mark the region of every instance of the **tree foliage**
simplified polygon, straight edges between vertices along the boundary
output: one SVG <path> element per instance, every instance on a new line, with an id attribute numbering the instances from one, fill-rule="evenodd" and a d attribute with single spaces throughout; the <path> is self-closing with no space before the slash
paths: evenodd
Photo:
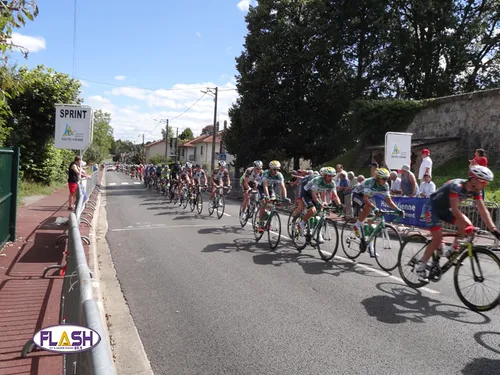
<path id="1" fill-rule="evenodd" d="M 206 125 L 201 131 L 200 137 L 201 136 L 205 136 L 212 135 L 213 133 L 213 125 Z"/>
<path id="2" fill-rule="evenodd" d="M 348 1 L 300 0 L 260 0 L 257 6 L 251 6 L 246 18 L 248 32 L 245 41 L 243 53 L 236 58 L 238 99 L 229 112 L 231 126 L 224 135 L 225 144 L 229 152 L 237 155 L 237 166 L 244 166 L 256 158 L 262 158 L 262 150 L 278 150 L 288 157 L 311 159 L 316 165 L 341 153 L 358 141 L 375 142 L 378 138 L 374 131 L 361 136 L 360 129 L 369 130 L 367 118 L 389 130 L 399 126 L 398 115 L 409 109 L 408 115 L 422 104 L 418 102 L 404 104 L 399 100 L 420 100 L 498 86 L 500 82 L 500 0 L 370 0 Z M 385 102 L 391 98 L 398 101 Z M 384 100 L 379 105 L 375 100 Z"/>
<path id="3" fill-rule="evenodd" d="M 85 161 L 92 163 L 100 163 L 105 159 L 112 149 L 114 139 L 113 136 L 113 129 L 110 124 L 111 120 L 111 115 L 108 113 L 102 112 L 102 110 L 97 110 L 94 114 L 93 143 L 85 152 L 83 157 Z"/>
<path id="4" fill-rule="evenodd" d="M 186 128 L 179 136 L 179 142 L 182 143 L 190 140 L 194 138 L 194 136 L 192 131 L 190 128 Z"/>

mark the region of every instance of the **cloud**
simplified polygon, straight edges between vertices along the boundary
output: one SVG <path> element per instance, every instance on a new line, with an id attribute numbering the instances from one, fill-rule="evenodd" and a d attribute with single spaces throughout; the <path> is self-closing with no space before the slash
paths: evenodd
<path id="1" fill-rule="evenodd" d="M 157 119 L 169 119 L 175 133 L 178 127 L 180 133 L 187 127 L 191 128 L 195 136 L 199 135 L 203 127 L 213 123 L 214 100 L 212 96 L 206 94 L 196 105 L 192 105 L 203 95 L 201 90 L 207 87 L 215 87 L 216 83 L 210 82 L 193 84 L 176 84 L 170 89 L 147 90 L 135 87 L 121 87 L 113 88 L 110 93 L 114 97 L 110 100 L 99 95 L 89 96 L 86 101 L 96 110 L 100 109 L 111 114 L 115 139 L 127 139 L 132 141 L 138 139 L 138 135 L 144 133 L 146 141 L 161 139 L 161 129 L 163 125 L 158 125 Z M 229 122 L 228 110 L 237 97 L 237 92 L 233 83 L 229 81 L 219 86 L 218 111 L 218 118 L 222 127 L 225 119 Z"/>
<path id="2" fill-rule="evenodd" d="M 251 4 L 250 0 L 241 0 L 237 5 L 237 7 L 241 10 L 239 11 L 245 12 L 249 10 L 250 2 Z"/>
<path id="3" fill-rule="evenodd" d="M 111 102 L 110 100 L 99 95 L 94 95 L 96 96 L 91 96 L 90 95 L 89 100 L 99 103 L 110 104 Z"/>
<path id="4" fill-rule="evenodd" d="M 80 79 L 79 81 L 82 87 L 88 87 L 90 86 L 88 82 L 85 81 Z"/>
<path id="5" fill-rule="evenodd" d="M 196 32 L 196 36 L 199 38 L 201 38 L 201 33 L 200 32 Z"/>
<path id="6" fill-rule="evenodd" d="M 10 40 L 9 41 L 16 46 L 20 46 L 32 53 L 38 52 L 38 51 L 46 49 L 46 43 L 44 37 L 34 36 L 30 36 L 24 35 L 14 32 L 13 32 Z"/>
<path id="7" fill-rule="evenodd" d="M 116 80 L 122 81 L 126 79 L 126 77 L 122 75 L 118 75 L 113 78 Z"/>

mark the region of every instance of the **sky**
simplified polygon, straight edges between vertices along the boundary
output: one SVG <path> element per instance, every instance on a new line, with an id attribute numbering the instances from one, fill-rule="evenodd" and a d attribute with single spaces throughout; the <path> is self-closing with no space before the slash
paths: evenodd
<path id="1" fill-rule="evenodd" d="M 237 96 L 235 88 L 235 57 L 241 53 L 246 33 L 245 16 L 250 5 L 256 5 L 256 0 L 166 0 L 141 4 L 137 1 L 123 0 L 76 0 L 76 28 L 74 21 L 74 0 L 38 0 L 39 14 L 35 20 L 16 30 L 12 38 L 13 43 L 21 45 L 30 51 L 28 60 L 16 51 L 10 58 L 10 62 L 33 67 L 41 64 L 79 79 L 82 84 L 81 98 L 95 110 L 101 109 L 111 113 L 115 139 L 124 139 L 141 142 L 143 133 L 146 141 L 161 139 L 161 128 L 166 125 L 158 120 L 169 119 L 169 125 L 180 133 L 189 126 L 196 137 L 204 126 L 213 124 L 214 108 L 214 97 L 201 92 L 207 88 L 219 87 L 218 120 L 222 126 L 224 120 L 229 120 L 227 112 Z"/>

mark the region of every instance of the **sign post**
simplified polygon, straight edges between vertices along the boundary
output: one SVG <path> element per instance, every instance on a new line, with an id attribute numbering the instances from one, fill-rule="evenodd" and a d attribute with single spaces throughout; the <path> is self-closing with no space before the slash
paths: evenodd
<path id="1" fill-rule="evenodd" d="M 404 164 L 411 165 L 411 141 L 412 133 L 387 132 L 385 138 L 385 163 L 390 170 L 400 170 Z"/>

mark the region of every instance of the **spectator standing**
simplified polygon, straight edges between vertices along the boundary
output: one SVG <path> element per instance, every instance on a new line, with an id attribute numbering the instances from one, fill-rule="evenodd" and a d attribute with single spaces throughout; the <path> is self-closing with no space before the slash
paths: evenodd
<path id="1" fill-rule="evenodd" d="M 352 200 L 352 194 L 353 190 L 357 183 L 357 180 L 355 176 L 354 172 L 350 171 L 347 175 L 347 179 L 349 183 L 349 189 L 348 189 L 344 198 L 344 202 L 345 212 L 346 218 L 349 219 L 353 217 Z"/>
<path id="2" fill-rule="evenodd" d="M 486 167 L 488 166 L 488 161 L 486 157 L 485 158 L 485 153 L 484 149 L 478 148 L 480 149 L 476 149 L 475 153 L 475 157 L 471 160 L 470 159 L 469 169 L 474 165 L 478 165 Z M 485 197 L 485 190 L 483 189 L 481 193 L 482 193 L 483 201 Z M 469 171 L 469 177 L 472 177 L 471 173 Z"/>
<path id="3" fill-rule="evenodd" d="M 394 171 L 393 170 L 390 174 L 389 184 L 390 186 L 390 193 L 393 195 L 400 195 L 402 194 L 401 185 L 401 180 L 398 176 L 398 173 Z"/>
<path id="4" fill-rule="evenodd" d="M 343 166 L 341 164 L 337 164 L 335 168 L 337 173 L 337 174 L 334 178 L 335 183 L 338 187 L 340 179 L 340 175 L 343 171 Z"/>
<path id="5" fill-rule="evenodd" d="M 401 185 L 402 195 L 410 197 L 414 197 L 418 192 L 418 187 L 415 176 L 410 170 L 410 166 L 406 164 L 402 166 L 401 177 Z"/>
<path id="6" fill-rule="evenodd" d="M 431 194 L 435 192 L 436 188 L 435 184 L 431 181 L 431 177 L 428 173 L 423 176 L 423 181 L 420 186 L 419 195 L 420 197 L 425 198 L 429 198 Z"/>
<path id="7" fill-rule="evenodd" d="M 73 162 L 70 164 L 68 174 L 68 185 L 69 191 L 68 210 L 74 210 L 75 206 L 74 206 L 76 198 L 76 194 L 78 186 L 78 183 L 81 177 L 87 177 L 86 173 L 83 171 L 82 166 L 83 163 L 80 156 L 76 156 Z"/>
<path id="8" fill-rule="evenodd" d="M 339 181 L 337 185 L 337 192 L 339 196 L 341 203 L 344 204 L 345 198 L 345 196 L 348 192 L 350 190 L 349 185 L 350 185 L 348 180 L 347 179 L 347 172 L 343 171 L 341 171 L 338 176 L 339 176 Z"/>
<path id="9" fill-rule="evenodd" d="M 423 151 L 422 149 L 422 161 L 420 165 L 418 179 L 422 182 L 424 178 L 424 175 L 427 174 L 432 177 L 432 167 L 433 163 L 430 157 L 430 152 L 428 149 L 424 149 Z"/>

